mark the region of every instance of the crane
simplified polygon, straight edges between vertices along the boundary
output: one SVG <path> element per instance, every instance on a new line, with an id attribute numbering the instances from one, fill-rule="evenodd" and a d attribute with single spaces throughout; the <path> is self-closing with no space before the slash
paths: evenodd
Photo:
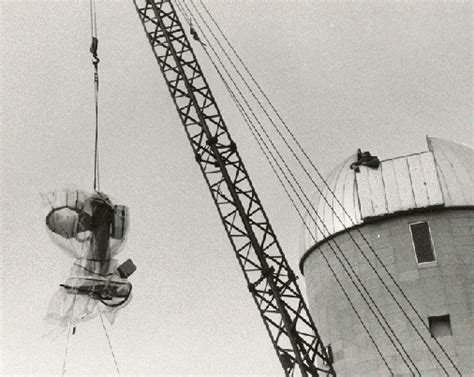
<path id="1" fill-rule="evenodd" d="M 248 288 L 259 311 L 286 376 L 293 376 L 298 373 L 303 376 L 335 376 L 333 361 L 318 332 L 296 281 L 296 277 L 285 256 L 254 187 L 237 148 L 222 117 L 216 102 L 171 0 L 134 0 L 135 6 L 192 148 L 197 162 L 201 170 L 246 280 Z"/>

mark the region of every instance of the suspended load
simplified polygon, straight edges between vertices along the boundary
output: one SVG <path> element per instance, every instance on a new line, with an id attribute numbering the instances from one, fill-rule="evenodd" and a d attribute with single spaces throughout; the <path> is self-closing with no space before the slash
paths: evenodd
<path id="1" fill-rule="evenodd" d="M 119 265 L 115 257 L 120 251 L 125 242 L 129 223 L 129 215 L 127 206 L 114 204 L 108 196 L 101 192 L 88 193 L 80 190 L 67 189 L 46 194 L 42 196 L 49 210 L 45 220 L 48 232 L 55 243 L 70 256 L 75 259 L 68 277 L 51 300 L 46 319 L 64 328 L 93 318 L 102 312 L 112 324 L 117 310 L 129 302 L 132 286 L 127 278 L 137 269 L 130 259 Z"/>

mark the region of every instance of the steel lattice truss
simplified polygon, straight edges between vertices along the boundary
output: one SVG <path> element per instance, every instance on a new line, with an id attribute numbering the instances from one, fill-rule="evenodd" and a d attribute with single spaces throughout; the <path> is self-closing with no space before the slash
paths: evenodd
<path id="1" fill-rule="evenodd" d="M 331 361 L 313 323 L 293 273 L 283 253 L 234 143 L 223 120 L 217 105 L 172 4 L 169 0 L 135 0 L 135 5 L 182 122 L 198 163 L 211 192 L 224 226 L 235 251 L 253 297 L 287 376 L 292 376 L 299 372 L 304 376 L 335 375 Z"/>

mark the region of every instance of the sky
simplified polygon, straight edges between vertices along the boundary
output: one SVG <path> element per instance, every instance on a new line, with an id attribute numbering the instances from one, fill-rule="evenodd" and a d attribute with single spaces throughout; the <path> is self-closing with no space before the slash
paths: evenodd
<path id="1" fill-rule="evenodd" d="M 101 189 L 130 207 L 131 229 L 121 259 L 132 258 L 139 269 L 130 279 L 135 288 L 132 302 L 120 312 L 109 332 L 122 375 L 282 375 L 281 367 L 252 300 L 205 183 L 198 168 L 132 2 L 115 0 L 97 0 L 100 71 L 100 145 Z M 425 134 L 473 145 L 472 110 L 472 3 L 460 1 L 292 1 L 210 0 L 204 1 L 323 174 L 361 147 L 384 159 L 427 149 Z M 44 318 L 49 300 L 68 274 L 72 261 L 48 239 L 40 193 L 71 186 L 92 191 L 94 122 L 93 84 L 89 50 L 90 38 L 89 2 L 85 0 L 2 1 L 1 164 L 2 186 L 1 343 L 3 376 L 61 374 L 65 345 L 65 335 L 53 341 L 45 338 Z M 194 42 L 196 53 L 290 264 L 297 270 L 301 246 L 301 223 L 199 46 Z M 68 375 L 109 375 L 115 369 L 99 319 L 79 326 L 70 343 L 67 365 Z"/>

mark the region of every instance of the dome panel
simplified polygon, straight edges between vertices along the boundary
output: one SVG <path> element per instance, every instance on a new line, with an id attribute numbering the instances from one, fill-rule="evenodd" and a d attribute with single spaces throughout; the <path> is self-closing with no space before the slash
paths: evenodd
<path id="1" fill-rule="evenodd" d="M 445 202 L 447 206 L 460 206 L 473 205 L 474 201 L 474 150 L 466 145 L 438 138 L 428 138 L 428 145 L 433 154 L 436 161 L 438 175 L 441 185 Z"/>
<path id="2" fill-rule="evenodd" d="M 357 198 L 354 171 L 349 167 L 356 158 L 354 154 L 348 158 L 336 167 L 326 178 L 327 186 L 321 188 L 321 191 L 316 193 L 313 198 L 313 205 L 316 210 L 306 217 L 306 227 L 304 233 L 304 244 L 311 245 L 318 241 L 327 237 L 332 234 L 345 228 L 354 221 L 360 220 L 360 211 Z"/>
<path id="3" fill-rule="evenodd" d="M 315 244 L 340 231 L 363 223 L 367 220 L 404 211 L 439 206 L 474 206 L 474 150 L 464 145 L 437 138 L 427 138 L 429 151 L 407 155 L 381 161 L 378 166 L 366 166 L 354 163 L 361 157 L 356 154 L 349 157 L 336 167 L 326 178 L 327 186 L 322 188 L 313 198 L 313 204 L 317 212 L 307 216 L 303 238 L 305 251 Z"/>

